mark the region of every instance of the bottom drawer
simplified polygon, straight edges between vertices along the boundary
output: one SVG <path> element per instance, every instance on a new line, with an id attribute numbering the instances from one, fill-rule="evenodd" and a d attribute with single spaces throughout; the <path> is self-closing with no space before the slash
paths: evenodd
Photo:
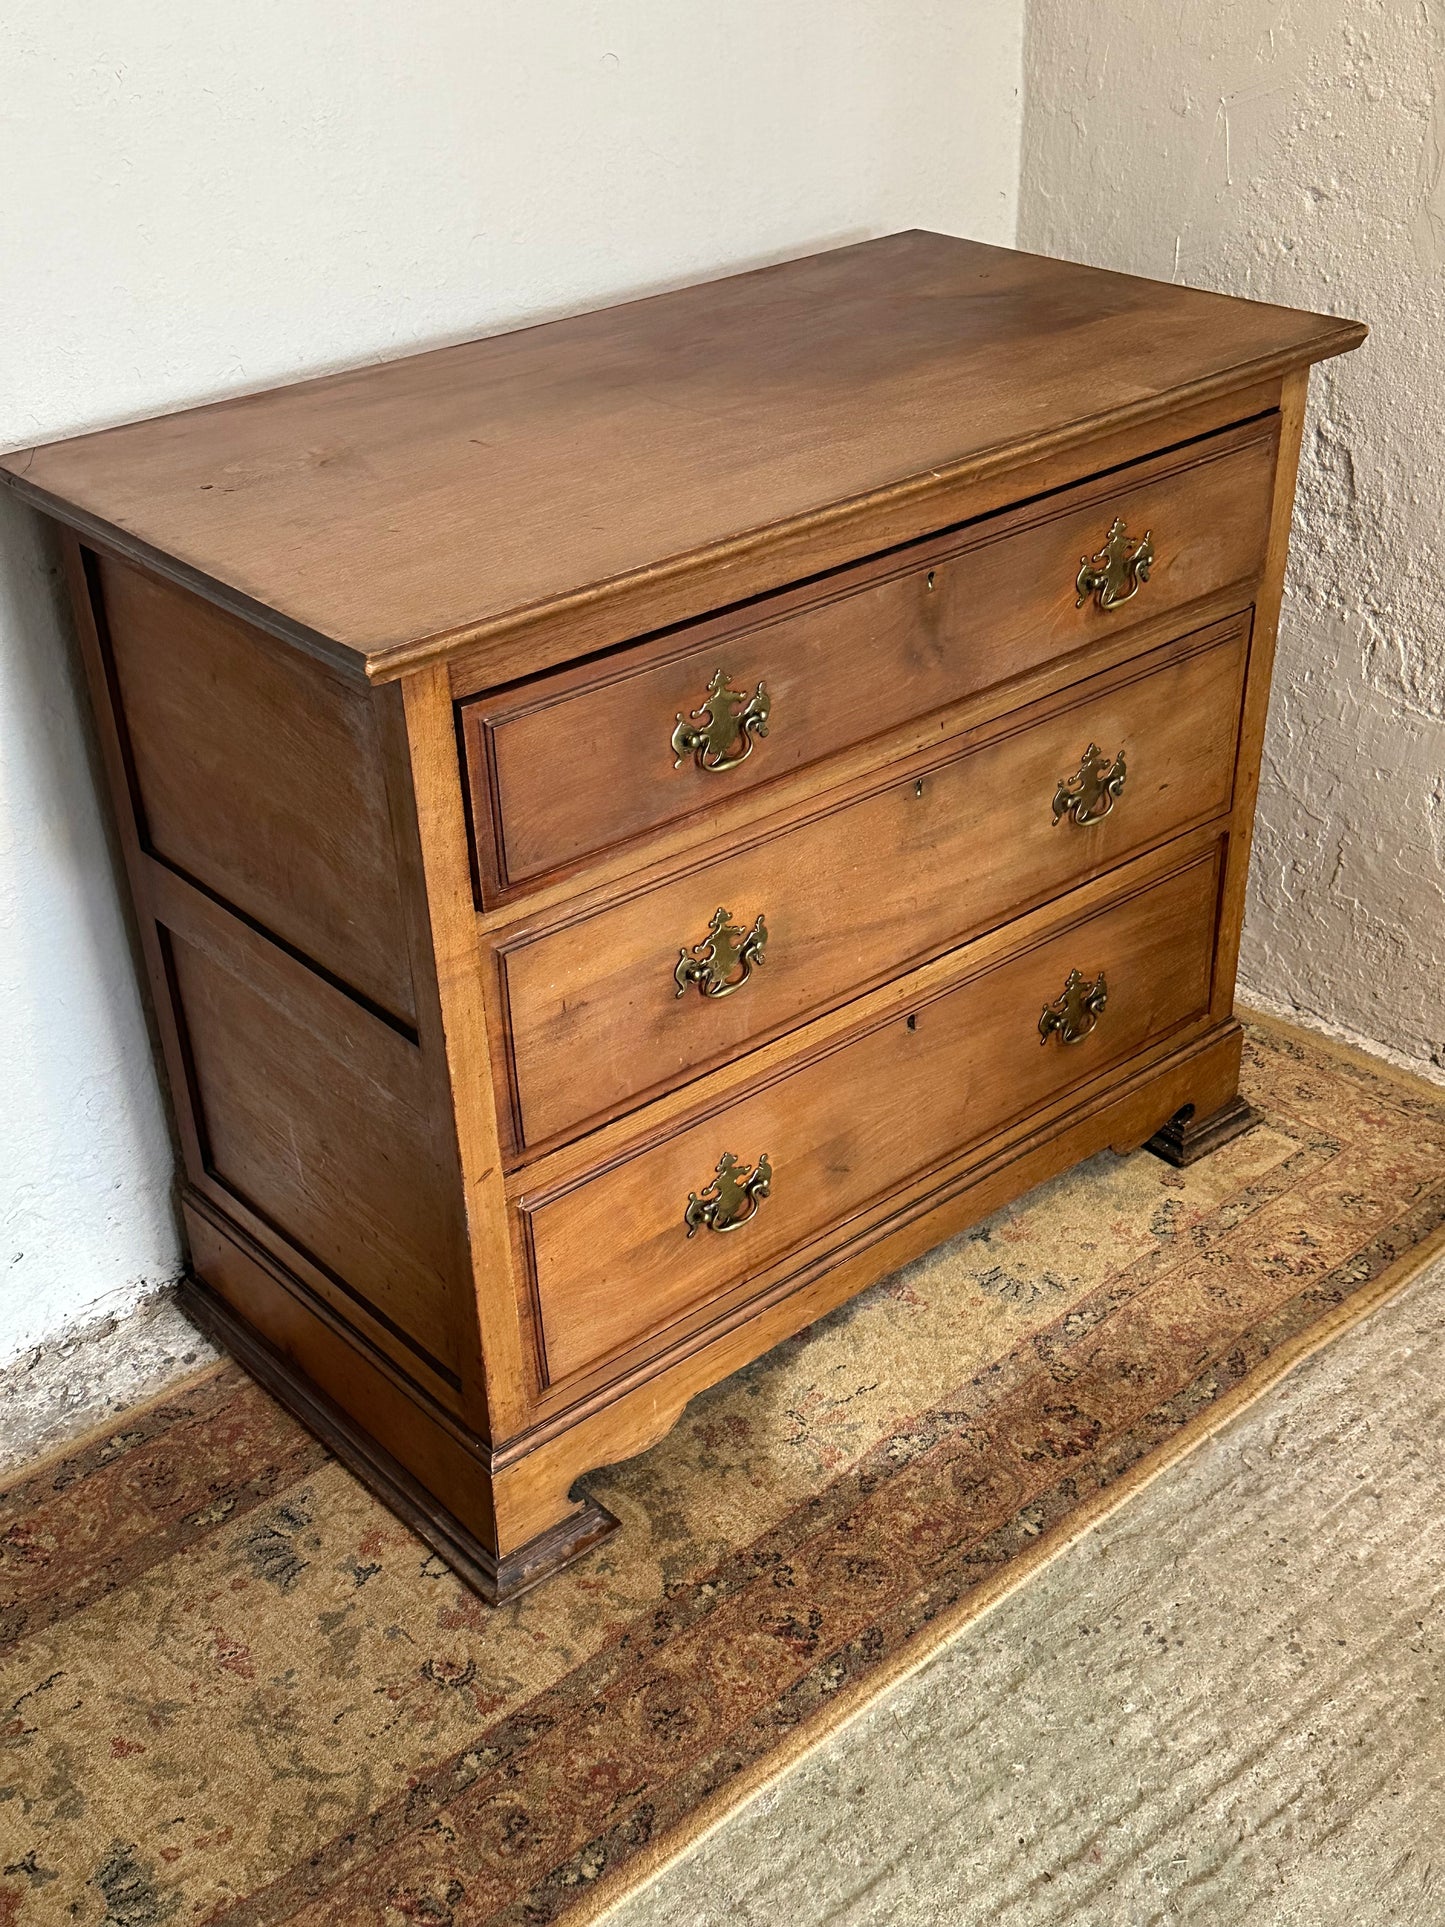
<path id="1" fill-rule="evenodd" d="M 766 1272 L 773 1283 L 786 1259 L 929 1170 L 1208 1011 L 1221 853 L 1218 844 L 1183 867 L 858 1035 L 554 1196 L 524 1201 L 546 1377 L 553 1386 L 664 1334 L 675 1322 L 714 1300 L 734 1300 Z"/>

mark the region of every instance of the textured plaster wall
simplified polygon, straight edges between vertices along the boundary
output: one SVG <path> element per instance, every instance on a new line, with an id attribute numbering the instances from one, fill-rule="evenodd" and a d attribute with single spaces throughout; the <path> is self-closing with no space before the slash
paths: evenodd
<path id="1" fill-rule="evenodd" d="M 1242 962 L 1244 984 L 1415 1056 L 1445 1063 L 1445 306 L 1445 0 L 1030 0 L 1027 32 L 1019 245 L 1135 272 L 1366 319 L 1374 336 L 1358 354 L 1314 373 Z"/>
<path id="2" fill-rule="evenodd" d="M 166 0 L 12 0 L 0 22 L 3 194 L 0 198 L 0 447 L 19 445 L 915 224 L 1009 242 L 1015 227 L 1023 0 L 788 0 L 726 0 L 704 7 L 661 0 L 410 0 L 255 0 L 244 8 L 177 6 Z M 28 515 L 0 501 L 0 1363 L 77 1320 L 111 1315 L 177 1271 L 167 1136 L 58 606 L 52 554 Z"/>

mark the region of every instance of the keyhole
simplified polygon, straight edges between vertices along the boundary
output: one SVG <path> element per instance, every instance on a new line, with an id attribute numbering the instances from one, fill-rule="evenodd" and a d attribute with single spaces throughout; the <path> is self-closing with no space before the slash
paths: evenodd
<path id="1" fill-rule="evenodd" d="M 920 799 L 924 794 L 924 783 L 922 779 L 915 781 L 915 796 Z"/>
<path id="2" fill-rule="evenodd" d="M 931 570 L 927 572 L 926 585 L 926 589 L 931 592 L 935 589 L 936 583 L 935 571 Z"/>
<path id="3" fill-rule="evenodd" d="M 911 1031 L 917 1031 L 917 1019 L 916 1015 L 911 1014 L 906 1018 L 907 1028 Z"/>

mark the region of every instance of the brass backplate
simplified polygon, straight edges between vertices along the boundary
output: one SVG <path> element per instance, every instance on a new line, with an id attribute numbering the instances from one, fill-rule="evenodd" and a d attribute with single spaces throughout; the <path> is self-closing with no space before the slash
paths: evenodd
<path id="1" fill-rule="evenodd" d="M 720 667 L 712 674 L 703 703 L 686 718 L 679 711 L 671 740 L 676 769 L 691 755 L 699 769 L 716 773 L 735 768 L 751 754 L 757 738 L 767 736 L 772 698 L 761 680 L 751 697 L 729 687 L 729 673 Z"/>
<path id="2" fill-rule="evenodd" d="M 673 973 L 678 997 L 683 996 L 689 986 L 695 984 L 703 997 L 718 999 L 733 994 L 748 982 L 755 967 L 762 966 L 768 935 L 764 915 L 760 912 L 749 930 L 731 921 L 732 912 L 719 906 L 711 918 L 708 936 L 696 945 L 681 950 Z"/>
<path id="3" fill-rule="evenodd" d="M 1057 825 L 1066 815 L 1075 825 L 1086 826 L 1099 822 L 1110 813 L 1125 784 L 1127 772 L 1125 758 L 1122 750 L 1111 760 L 1106 758 L 1097 745 L 1091 742 L 1087 747 L 1079 768 L 1073 775 L 1060 780 L 1053 797 L 1053 822 Z"/>
<path id="4" fill-rule="evenodd" d="M 761 1154 L 752 1170 L 743 1166 L 733 1152 L 725 1152 L 718 1162 L 714 1177 L 701 1193 L 690 1192 L 683 1219 L 690 1239 L 699 1228 L 721 1233 L 737 1230 L 751 1220 L 771 1190 L 772 1168 L 767 1154 Z"/>
<path id="5" fill-rule="evenodd" d="M 1058 999 L 1044 1005 L 1038 1025 L 1041 1043 L 1046 1044 L 1056 1034 L 1065 1045 L 1080 1041 L 1094 1029 L 1107 1004 L 1107 987 L 1105 974 L 1101 971 L 1095 980 L 1089 981 L 1077 970 L 1072 970 Z"/>
<path id="6" fill-rule="evenodd" d="M 1102 548 L 1091 556 L 1083 557 L 1075 583 L 1077 594 L 1076 607 L 1081 607 L 1092 595 L 1099 609 L 1107 611 L 1132 598 L 1147 579 L 1155 560 L 1151 529 L 1135 541 L 1129 537 L 1123 519 L 1116 517 L 1112 523 Z"/>

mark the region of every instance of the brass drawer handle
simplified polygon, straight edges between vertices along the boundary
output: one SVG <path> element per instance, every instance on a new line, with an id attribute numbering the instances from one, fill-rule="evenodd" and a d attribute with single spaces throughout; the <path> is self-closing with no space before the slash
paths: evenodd
<path id="1" fill-rule="evenodd" d="M 751 698 L 729 687 L 729 672 L 719 667 L 711 677 L 704 702 L 687 721 L 679 711 L 671 740 L 677 769 L 690 754 L 700 770 L 720 772 L 735 768 L 751 754 L 756 738 L 767 735 L 772 698 L 761 680 Z"/>
<path id="2" fill-rule="evenodd" d="M 696 984 L 702 997 L 723 998 L 744 987 L 756 966 L 762 966 L 768 934 L 763 913 L 759 913 L 750 931 L 731 921 L 731 912 L 719 906 L 710 921 L 708 937 L 690 948 L 681 949 L 674 973 L 677 997 L 682 997 L 690 985 Z"/>
<path id="3" fill-rule="evenodd" d="M 688 1239 L 700 1228 L 722 1233 L 739 1229 L 754 1217 L 762 1201 L 770 1195 L 772 1171 L 768 1155 L 762 1154 L 749 1172 L 731 1152 L 725 1152 L 718 1162 L 713 1180 L 700 1193 L 690 1192 L 684 1216 Z"/>
<path id="4" fill-rule="evenodd" d="M 1052 1035 L 1057 1034 L 1063 1044 L 1071 1044 L 1081 1040 L 1093 1030 L 1107 1003 L 1106 975 L 1102 972 L 1091 983 L 1076 969 L 1071 971 L 1060 998 L 1044 1005 L 1038 1025 L 1041 1043 L 1046 1045 Z"/>
<path id="5" fill-rule="evenodd" d="M 1128 537 L 1124 520 L 1116 517 L 1111 525 L 1104 546 L 1092 556 L 1084 556 L 1076 581 L 1077 607 L 1081 607 L 1093 595 L 1100 610 L 1107 611 L 1132 598 L 1148 578 L 1155 559 L 1152 543 L 1152 530 L 1147 530 L 1137 542 Z"/>
<path id="6" fill-rule="evenodd" d="M 1060 779 L 1053 798 L 1053 822 L 1056 826 L 1066 815 L 1077 825 L 1087 826 L 1100 822 L 1110 813 L 1125 784 L 1127 772 L 1124 754 L 1122 750 L 1109 762 L 1097 745 L 1091 742 L 1086 749 L 1080 767 L 1073 776 Z"/>

